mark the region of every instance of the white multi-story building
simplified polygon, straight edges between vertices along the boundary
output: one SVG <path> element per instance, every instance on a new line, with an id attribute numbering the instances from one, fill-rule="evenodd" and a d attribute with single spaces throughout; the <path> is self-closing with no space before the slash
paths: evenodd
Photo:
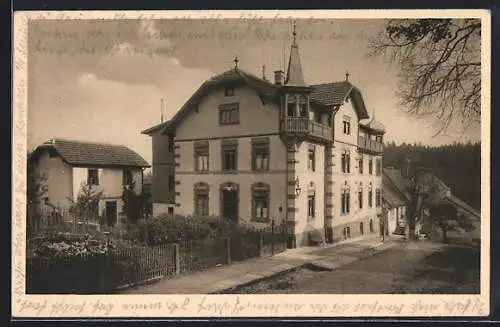
<path id="1" fill-rule="evenodd" d="M 279 70 L 274 72 L 274 81 L 270 81 L 264 76 L 260 78 L 241 70 L 236 59 L 233 68 L 204 82 L 172 119 L 142 132 L 153 137 L 153 158 L 164 158 L 153 162 L 153 185 L 154 213 L 168 212 L 183 215 L 211 215 L 222 216 L 237 222 L 245 221 L 258 227 L 266 226 L 272 222 L 289 224 L 290 246 L 302 246 L 319 239 L 331 242 L 360 235 L 378 232 L 381 203 L 383 139 L 384 127 L 369 116 L 360 90 L 348 80 L 322 84 L 312 85 L 305 83 L 294 29 L 294 37 L 286 74 Z"/>

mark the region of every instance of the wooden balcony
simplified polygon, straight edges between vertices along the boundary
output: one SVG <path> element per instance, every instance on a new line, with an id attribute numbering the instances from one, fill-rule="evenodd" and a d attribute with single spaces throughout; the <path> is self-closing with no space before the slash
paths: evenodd
<path id="1" fill-rule="evenodd" d="M 330 142 L 333 140 L 332 133 L 332 129 L 325 125 L 312 121 L 308 118 L 302 117 L 287 117 L 282 121 L 281 128 L 281 132 L 289 134 L 300 134 L 314 138 L 319 139 Z"/>
<path id="2" fill-rule="evenodd" d="M 368 138 L 367 137 L 359 136 L 358 139 L 358 147 L 359 151 L 364 152 L 376 154 L 382 153 L 384 147 L 382 143 Z"/>

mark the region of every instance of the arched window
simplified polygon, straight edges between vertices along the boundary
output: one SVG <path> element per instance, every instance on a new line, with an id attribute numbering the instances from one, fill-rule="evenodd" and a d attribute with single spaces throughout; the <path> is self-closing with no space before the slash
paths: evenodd
<path id="1" fill-rule="evenodd" d="M 194 185 L 194 216 L 209 216 L 209 185 L 204 182 L 199 182 Z"/>
<path id="2" fill-rule="evenodd" d="M 263 222 L 269 222 L 270 218 L 269 207 L 270 200 L 269 197 L 270 193 L 269 189 L 269 185 L 265 183 L 256 183 L 252 185 L 251 193 L 252 191 L 252 221 Z"/>

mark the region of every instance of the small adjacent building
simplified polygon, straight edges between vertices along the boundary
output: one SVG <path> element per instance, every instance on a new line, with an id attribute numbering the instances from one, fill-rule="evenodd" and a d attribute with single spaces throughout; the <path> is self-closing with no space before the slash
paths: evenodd
<path id="1" fill-rule="evenodd" d="M 411 200 L 411 196 L 409 192 L 409 181 L 404 178 L 399 169 L 390 167 L 383 169 L 382 184 L 382 190 L 383 206 L 387 213 L 387 221 L 386 234 L 391 235 L 391 234 L 404 235 L 405 233 L 406 219 L 407 209 Z"/>
<path id="2" fill-rule="evenodd" d="M 103 191 L 103 196 L 98 205 L 98 214 L 106 217 L 106 221 L 110 224 L 116 223 L 123 207 L 122 195 L 124 186 L 132 185 L 136 194 L 142 194 L 143 176 L 143 169 L 151 166 L 140 155 L 127 147 L 122 145 L 118 145 L 54 138 L 38 146 L 29 156 L 30 164 L 38 175 L 47 177 L 44 182 L 47 187 L 47 191 L 44 195 L 42 204 L 63 210 L 68 210 L 72 202 L 76 200 L 79 192 L 83 186 L 89 185 L 97 192 Z"/>

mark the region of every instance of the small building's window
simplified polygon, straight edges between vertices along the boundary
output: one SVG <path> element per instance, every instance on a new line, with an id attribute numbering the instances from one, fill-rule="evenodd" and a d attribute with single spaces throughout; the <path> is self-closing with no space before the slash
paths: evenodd
<path id="1" fill-rule="evenodd" d="M 308 150 L 308 169 L 312 171 L 315 171 L 316 162 L 315 151 L 315 146 L 312 144 L 310 144 Z"/>
<path id="2" fill-rule="evenodd" d="M 314 219 L 315 217 L 315 191 L 313 190 L 309 190 L 308 197 L 308 218 L 310 219 Z"/>
<path id="3" fill-rule="evenodd" d="M 98 169 L 90 169 L 92 168 L 88 169 L 87 184 L 90 185 L 99 185 L 99 178 Z"/>
<path id="4" fill-rule="evenodd" d="M 224 104 L 219 106 L 219 121 L 220 125 L 228 125 L 239 124 L 239 103 L 232 103 L 228 104 Z"/>
<path id="5" fill-rule="evenodd" d="M 261 139 L 252 139 L 252 170 L 256 171 L 269 170 L 269 138 L 263 138 Z"/>
<path id="6" fill-rule="evenodd" d="M 341 156 L 341 169 L 343 173 L 350 173 L 350 154 L 348 150 L 344 150 Z"/>
<path id="7" fill-rule="evenodd" d="M 237 169 L 237 141 L 231 140 L 223 140 L 222 145 L 221 143 L 222 149 L 222 170 L 225 171 L 236 171 Z"/>
<path id="8" fill-rule="evenodd" d="M 209 216 L 209 187 L 207 183 L 201 182 L 194 185 L 194 216 Z"/>
<path id="9" fill-rule="evenodd" d="M 380 189 L 377 189 L 376 192 L 376 207 L 380 207 L 381 205 L 381 193 Z"/>
<path id="10" fill-rule="evenodd" d="M 376 175 L 379 176 L 381 175 L 381 160 L 382 159 L 378 158 L 376 160 Z"/>
<path id="11" fill-rule="evenodd" d="M 124 169 L 122 173 L 122 185 L 131 185 L 133 181 L 133 177 L 132 172 L 130 169 Z"/>
<path id="12" fill-rule="evenodd" d="M 343 119 L 343 133 L 347 135 L 350 135 L 351 129 L 350 130 L 351 125 L 351 121 L 349 116 L 344 116 Z"/>
<path id="13" fill-rule="evenodd" d="M 195 170 L 198 171 L 208 171 L 209 169 L 209 142 L 207 141 L 203 141 L 199 142 L 195 142 L 194 145 L 194 152 Z"/>
<path id="14" fill-rule="evenodd" d="M 368 162 L 368 164 L 369 174 L 372 175 L 373 173 L 373 160 L 371 157 Z"/>
<path id="15" fill-rule="evenodd" d="M 341 214 L 345 215 L 350 213 L 350 189 L 348 188 L 346 188 L 342 190 L 341 195 Z"/>
<path id="16" fill-rule="evenodd" d="M 229 97 L 234 96 L 234 88 L 225 88 L 224 92 L 224 96 Z"/>
<path id="17" fill-rule="evenodd" d="M 269 185 L 264 183 L 257 183 L 252 186 L 252 220 L 259 222 L 269 222 Z"/>

